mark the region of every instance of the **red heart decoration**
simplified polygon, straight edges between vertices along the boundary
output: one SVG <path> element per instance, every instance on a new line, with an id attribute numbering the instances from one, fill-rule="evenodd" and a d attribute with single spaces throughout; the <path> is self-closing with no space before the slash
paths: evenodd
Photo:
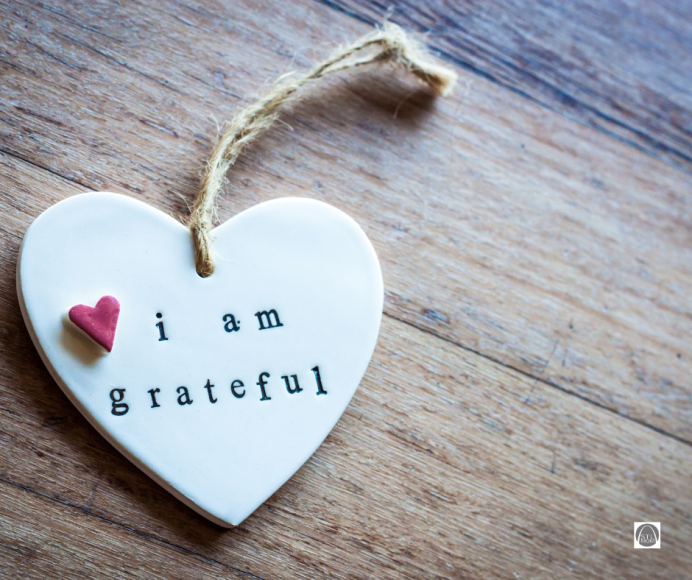
<path id="1" fill-rule="evenodd" d="M 69 319 L 78 327 L 82 330 L 98 344 L 103 347 L 106 351 L 111 352 L 112 348 L 120 310 L 120 303 L 114 296 L 105 296 L 100 298 L 95 307 L 80 305 L 73 306 L 69 311 Z"/>

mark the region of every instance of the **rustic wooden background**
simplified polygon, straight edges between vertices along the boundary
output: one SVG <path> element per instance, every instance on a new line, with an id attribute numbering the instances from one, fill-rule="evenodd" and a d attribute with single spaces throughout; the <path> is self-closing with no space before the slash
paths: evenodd
<path id="1" fill-rule="evenodd" d="M 388 5 L 372 0 L 108 1 L 4 0 L 0 13 L 0 578 L 44 578 L 691 578 L 692 570 L 692 4 L 687 0 L 491 0 L 394 2 L 392 19 L 416 31 L 429 31 L 431 46 L 462 78 L 454 97 L 436 101 L 411 79 L 393 70 L 367 70 L 328 81 L 286 112 L 284 121 L 252 147 L 234 170 L 218 216 L 222 220 L 258 202 L 280 196 L 308 196 L 329 202 L 355 217 L 373 241 L 382 262 L 386 292 L 384 320 L 374 359 L 351 406 L 316 455 L 243 525 L 227 532 L 202 519 L 147 478 L 105 442 L 68 402 L 41 363 L 22 322 L 15 292 L 16 258 L 23 234 L 33 219 L 60 199 L 89 190 L 118 190 L 184 219 L 218 125 L 287 68 L 304 68 L 337 43 L 358 37 L 383 16 Z M 662 550 L 633 550 L 633 521 L 662 521 Z"/>

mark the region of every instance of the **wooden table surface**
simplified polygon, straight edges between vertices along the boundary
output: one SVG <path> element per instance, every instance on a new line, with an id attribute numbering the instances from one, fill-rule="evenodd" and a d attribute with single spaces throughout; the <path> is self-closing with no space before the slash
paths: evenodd
<path id="1" fill-rule="evenodd" d="M 384 16 L 388 4 L 372 0 L 111 1 L 4 0 L 0 10 L 0 578 L 655 578 L 692 578 L 692 4 L 687 0 L 395 1 L 392 19 L 415 31 L 430 31 L 429 43 L 460 75 L 459 88 L 450 99 L 435 99 L 401 71 L 370 69 L 328 80 L 286 111 L 281 122 L 242 156 L 218 211 L 221 221 L 259 202 L 281 196 L 305 196 L 329 202 L 360 222 L 380 255 L 385 283 L 385 310 L 378 346 L 358 392 L 331 435 L 301 470 L 237 529 L 223 530 L 195 514 L 136 469 L 98 434 L 66 399 L 41 362 L 22 321 L 15 291 L 15 264 L 23 233 L 35 217 L 60 199 L 89 190 L 115 190 L 145 201 L 179 219 L 184 220 L 219 124 L 288 68 L 302 69 L 326 54 L 333 44 L 356 38 Z M 661 521 L 662 549 L 633 550 L 634 521 Z"/>

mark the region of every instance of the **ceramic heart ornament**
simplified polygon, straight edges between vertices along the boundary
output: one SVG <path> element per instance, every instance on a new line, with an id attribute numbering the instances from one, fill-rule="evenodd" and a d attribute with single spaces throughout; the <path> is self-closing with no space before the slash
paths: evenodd
<path id="1" fill-rule="evenodd" d="M 21 308 L 30 334 L 46 366 L 65 393 L 101 434 L 147 474 L 196 511 L 222 526 L 238 525 L 287 480 L 316 450 L 345 410 L 365 372 L 377 340 L 383 305 L 382 277 L 376 253 L 361 228 L 348 216 L 325 203 L 299 198 L 287 198 L 261 203 L 213 230 L 216 270 L 204 279 L 195 272 L 191 234 L 185 226 L 152 207 L 128 197 L 109 193 L 90 193 L 67 198 L 39 216 L 26 233 L 19 257 L 17 283 Z"/>

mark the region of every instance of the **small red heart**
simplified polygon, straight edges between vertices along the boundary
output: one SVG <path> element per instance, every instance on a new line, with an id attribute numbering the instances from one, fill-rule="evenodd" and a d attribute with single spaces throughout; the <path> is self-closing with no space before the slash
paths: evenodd
<path id="1" fill-rule="evenodd" d="M 109 352 L 111 352 L 114 340 L 115 332 L 120 310 L 120 305 L 117 299 L 112 296 L 105 296 L 99 299 L 99 300 L 94 308 L 84 305 L 77 305 L 72 307 L 69 311 L 69 317 L 71 321 L 93 339 L 97 343 Z"/>

